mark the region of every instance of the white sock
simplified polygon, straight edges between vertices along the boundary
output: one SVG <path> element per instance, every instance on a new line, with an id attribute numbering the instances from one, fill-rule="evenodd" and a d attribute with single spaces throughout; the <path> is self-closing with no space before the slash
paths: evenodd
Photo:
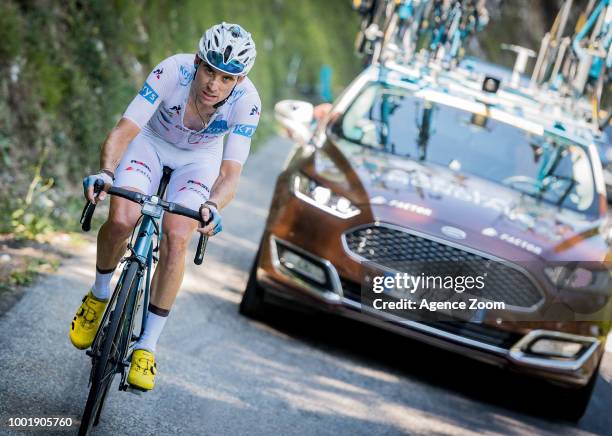
<path id="1" fill-rule="evenodd" d="M 167 316 L 160 316 L 148 310 L 145 331 L 135 346 L 135 349 L 143 349 L 155 354 L 157 342 L 168 318 Z"/>
<path id="2" fill-rule="evenodd" d="M 95 298 L 101 300 L 108 300 L 110 296 L 110 283 L 114 273 L 114 270 L 110 272 L 101 272 L 96 266 L 96 276 L 95 281 L 92 287 L 92 292 Z"/>

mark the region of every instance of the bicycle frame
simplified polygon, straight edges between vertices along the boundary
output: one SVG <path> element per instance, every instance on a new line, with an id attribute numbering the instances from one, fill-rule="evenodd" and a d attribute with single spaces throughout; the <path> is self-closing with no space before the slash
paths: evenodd
<path id="1" fill-rule="evenodd" d="M 150 295 L 151 272 L 153 264 L 153 238 L 156 234 L 161 240 L 161 225 L 156 224 L 155 218 L 151 217 L 147 215 L 143 215 L 142 221 L 138 229 L 138 236 L 136 240 L 132 251 L 132 255 L 127 258 L 125 262 L 135 261 L 139 263 L 141 267 L 146 269 L 146 273 L 143 306 L 143 317 L 141 327 L 140 336 L 142 335 L 146 326 L 147 316 L 147 311 Z M 141 276 L 138 283 L 138 289 L 142 288 L 142 283 L 143 277 Z M 159 226 L 159 235 L 157 232 L 157 226 Z"/>
<path id="2" fill-rule="evenodd" d="M 146 278 L 140 273 L 136 288 L 137 291 L 142 289 L 143 279 L 145 282 L 143 300 L 143 309 L 141 327 L 139 336 L 134 338 L 136 342 L 144 332 L 147 320 L 147 310 L 150 298 L 150 290 L 152 270 L 154 261 L 153 250 L 153 239 L 156 235 L 159 243 L 162 237 L 161 210 L 153 212 L 147 212 L 143 207 L 142 212 L 142 220 L 137 230 L 137 237 L 132 247 L 129 247 L 132 254 L 125 259 L 125 270 L 126 272 L 131 262 L 138 262 L 140 271 L 146 270 Z M 158 189 L 157 196 L 163 198 L 172 171 L 164 166 L 163 176 Z M 139 299 L 137 295 L 133 304 L 137 305 Z M 130 330 L 133 331 L 134 318 L 131 322 Z M 124 381 L 122 376 L 122 385 L 124 385 Z M 125 384 L 124 388 L 128 388 Z"/>

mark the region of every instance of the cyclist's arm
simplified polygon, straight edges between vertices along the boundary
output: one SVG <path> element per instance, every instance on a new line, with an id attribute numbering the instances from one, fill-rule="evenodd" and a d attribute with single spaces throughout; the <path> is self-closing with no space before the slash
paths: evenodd
<path id="1" fill-rule="evenodd" d="M 236 161 L 228 160 L 223 160 L 221 166 L 219 174 L 212 187 L 209 200 L 217 204 L 219 210 L 226 206 L 235 196 L 238 186 L 242 169 L 242 165 Z"/>
<path id="2" fill-rule="evenodd" d="M 178 66 L 172 56 L 164 60 L 154 68 L 145 81 L 139 92 L 129 105 L 123 115 L 123 117 L 128 119 L 142 129 L 153 115 L 162 101 L 172 94 L 178 84 Z"/>
<path id="3" fill-rule="evenodd" d="M 133 121 L 122 117 L 106 138 L 101 148 L 100 157 L 100 170 L 103 172 L 114 174 L 115 170 L 119 163 L 128 145 L 141 130 Z M 104 191 L 99 193 L 97 197 L 94 194 L 94 186 L 90 179 L 94 179 L 98 176 L 89 176 L 84 179 L 85 196 L 87 200 L 95 204 L 99 201 L 105 200 L 106 194 L 106 190 L 112 185 L 106 184 Z"/>
<path id="4" fill-rule="evenodd" d="M 217 205 L 217 210 L 219 210 L 228 204 L 235 196 L 238 186 L 242 169 L 242 165 L 239 162 L 231 160 L 223 160 L 221 166 L 219 175 L 212 186 L 211 193 L 209 200 Z M 216 232 L 220 231 L 219 227 L 215 232 L 215 228 L 221 223 L 213 221 L 206 226 L 198 229 L 198 232 L 212 237 Z M 208 221 L 210 217 L 210 210 L 206 208 L 202 208 L 201 213 L 204 221 Z"/>
<path id="5" fill-rule="evenodd" d="M 239 182 L 242 168 L 249 154 L 251 139 L 259 123 L 261 103 L 259 96 L 255 91 L 242 97 L 239 105 L 235 107 L 231 122 L 230 132 L 224 145 L 222 162 L 219 174 L 212 187 L 209 201 L 214 202 L 219 210 L 228 204 L 235 196 Z M 214 222 L 197 231 L 211 235 L 214 227 Z M 204 220 L 208 220 L 209 213 L 206 209 L 202 211 Z"/>
<path id="6" fill-rule="evenodd" d="M 118 165 L 129 143 L 137 136 L 140 131 L 140 127 L 131 120 L 122 117 L 106 138 L 102 146 L 100 158 L 100 168 L 104 170 L 108 170 L 114 173 L 115 169 Z"/>
<path id="7" fill-rule="evenodd" d="M 261 108 L 261 100 L 256 92 L 251 92 L 246 95 L 242 96 L 239 101 L 233 109 L 231 119 L 229 120 L 230 130 L 225 144 L 223 150 L 223 161 L 233 161 L 237 162 L 242 166 L 246 161 L 249 153 L 251 141 L 259 123 Z"/>
<path id="8" fill-rule="evenodd" d="M 163 99 L 171 93 L 177 82 L 177 65 L 172 57 L 164 60 L 154 68 L 145 81 L 144 85 L 129 105 L 122 117 L 106 138 L 102 146 L 100 157 L 100 168 L 107 171 L 114 172 L 129 144 L 138 134 L 154 113 Z M 87 198 L 94 203 L 93 186 L 87 189 Z M 103 191 L 97 199 L 102 201 L 106 195 Z"/>

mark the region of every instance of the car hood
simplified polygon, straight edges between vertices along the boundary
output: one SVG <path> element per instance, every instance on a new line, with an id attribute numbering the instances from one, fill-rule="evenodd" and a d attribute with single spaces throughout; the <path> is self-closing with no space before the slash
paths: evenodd
<path id="1" fill-rule="evenodd" d="M 609 249 L 606 239 L 602 235 L 602 219 L 590 219 L 585 215 L 555 206 L 499 184 L 474 176 L 456 172 L 444 167 L 383 153 L 342 140 L 327 143 L 322 152 L 347 176 L 351 197 L 363 209 L 370 209 L 373 220 L 409 228 L 503 257 L 507 259 L 530 260 L 536 257 L 552 260 L 583 260 L 600 261 L 607 260 Z"/>

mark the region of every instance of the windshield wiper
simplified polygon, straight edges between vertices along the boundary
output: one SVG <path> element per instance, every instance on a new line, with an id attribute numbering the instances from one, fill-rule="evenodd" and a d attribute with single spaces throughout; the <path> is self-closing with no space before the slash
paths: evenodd
<path id="1" fill-rule="evenodd" d="M 538 191 L 537 196 L 538 199 L 542 199 L 545 193 L 549 192 L 551 186 L 557 181 L 562 180 L 568 182 L 567 186 L 557 201 L 554 202 L 554 205 L 561 206 L 569 194 L 578 182 L 576 180 L 570 177 L 551 174 L 547 176 L 545 180 L 550 180 L 550 178 L 554 178 L 554 181 L 545 183 L 544 181 L 537 187 Z"/>
<path id="2" fill-rule="evenodd" d="M 570 177 L 551 174 L 549 175 L 542 181 L 526 176 L 515 176 L 505 179 L 503 183 L 512 187 L 517 184 L 524 184 L 530 186 L 532 190 L 514 188 L 525 194 L 540 200 L 548 201 L 558 206 L 561 206 L 569 194 L 578 182 L 574 179 Z M 567 182 L 567 186 L 557 200 L 546 199 L 544 196 L 551 188 L 554 183 L 559 180 L 563 180 Z M 554 178 L 554 182 L 550 180 Z"/>

